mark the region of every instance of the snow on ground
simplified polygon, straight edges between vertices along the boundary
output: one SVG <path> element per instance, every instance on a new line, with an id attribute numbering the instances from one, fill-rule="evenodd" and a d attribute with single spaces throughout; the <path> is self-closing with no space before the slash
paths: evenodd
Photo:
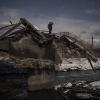
<path id="1" fill-rule="evenodd" d="M 94 81 L 96 82 L 91 82 L 90 84 L 91 86 L 97 88 L 95 89 L 100 89 L 100 81 Z"/>
<path id="2" fill-rule="evenodd" d="M 59 66 L 60 70 L 65 70 L 70 69 L 74 70 L 75 69 L 84 70 L 91 69 L 91 68 L 90 64 L 86 58 L 70 58 L 68 59 L 64 59 L 61 65 Z M 94 67 L 95 68 L 96 68 L 100 69 L 100 58 L 98 58 L 98 61 L 96 63 L 92 62 L 92 63 Z"/>

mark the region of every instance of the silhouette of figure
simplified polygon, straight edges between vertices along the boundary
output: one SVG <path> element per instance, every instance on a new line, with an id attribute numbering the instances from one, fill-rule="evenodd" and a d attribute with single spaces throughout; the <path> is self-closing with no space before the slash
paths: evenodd
<path id="1" fill-rule="evenodd" d="M 48 26 L 49 34 L 53 33 L 52 32 L 52 28 L 53 22 L 49 22 Z"/>

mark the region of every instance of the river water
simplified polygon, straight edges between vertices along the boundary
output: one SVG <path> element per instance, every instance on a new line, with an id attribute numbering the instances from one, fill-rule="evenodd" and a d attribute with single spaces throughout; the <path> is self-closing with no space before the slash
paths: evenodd
<path id="1" fill-rule="evenodd" d="M 57 72 L 56 74 L 56 78 L 57 82 L 61 82 L 72 81 L 96 81 L 100 80 L 100 70 L 96 70 L 96 72 L 94 72 L 91 70 L 87 70 L 83 71 L 77 71 L 63 72 Z"/>
<path id="2" fill-rule="evenodd" d="M 0 100 L 6 99 L 7 100 L 29 100 L 28 98 L 33 98 L 31 99 L 30 100 L 33 100 L 34 96 L 34 93 L 29 93 L 28 90 L 27 79 L 30 75 L 28 74 L 31 73 L 31 68 L 30 70 L 16 69 L 12 69 L 11 65 L 7 66 L 3 64 L 3 67 L 1 63 L 0 68 Z M 55 85 L 68 82 L 79 81 L 89 81 L 91 82 L 100 80 L 100 71 L 98 70 L 95 72 L 94 72 L 91 70 L 87 70 L 83 71 L 76 71 L 62 72 L 64 71 L 60 72 L 56 72 L 56 80 L 55 84 L 57 84 Z M 56 95 L 55 91 L 51 90 L 50 91 L 46 91 L 46 93 L 50 94 L 51 95 L 55 93 Z M 59 95 L 59 98 L 62 98 L 58 93 L 57 96 Z M 9 69 L 5 70 L 5 69 L 9 67 Z M 43 91 L 44 95 L 45 93 L 45 91 Z M 58 98 L 54 99 L 56 100 L 56 99 L 58 100 Z M 39 94 L 41 93 L 36 93 Z M 38 95 L 37 97 L 39 97 Z M 2 98 L 4 99 L 1 99 Z"/>

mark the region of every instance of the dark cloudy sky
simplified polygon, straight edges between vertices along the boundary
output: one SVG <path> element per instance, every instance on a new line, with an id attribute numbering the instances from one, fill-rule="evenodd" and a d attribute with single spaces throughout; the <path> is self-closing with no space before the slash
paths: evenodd
<path id="1" fill-rule="evenodd" d="M 7 24 L 10 16 L 14 23 L 17 20 L 21 17 L 25 17 L 34 24 L 38 26 L 40 29 L 44 29 L 47 30 L 47 23 L 50 21 L 54 21 L 54 27 L 53 31 L 55 32 L 66 31 L 73 32 L 73 33 L 78 35 L 82 38 L 84 38 L 90 42 L 91 35 L 93 34 L 95 39 L 95 44 L 96 46 L 100 46 L 100 0 L 0 0 L 0 24 Z"/>

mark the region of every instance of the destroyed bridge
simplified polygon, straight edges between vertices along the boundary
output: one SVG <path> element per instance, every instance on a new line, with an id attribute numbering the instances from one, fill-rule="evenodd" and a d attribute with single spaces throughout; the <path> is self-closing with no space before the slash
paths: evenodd
<path id="1" fill-rule="evenodd" d="M 96 62 L 97 60 L 93 53 L 89 50 L 88 46 L 80 39 L 76 36 L 68 32 L 60 32 L 61 35 L 58 34 L 60 33 L 54 33 L 50 34 L 46 33 L 43 31 L 38 30 L 28 21 L 24 18 L 20 18 L 20 21 L 18 23 L 9 25 L 6 25 L 2 27 L 0 27 L 0 50 L 6 52 L 11 55 L 20 57 L 29 58 L 40 59 L 50 60 L 57 64 L 60 64 L 62 61 L 62 59 L 59 52 L 62 44 L 65 48 L 65 53 L 68 54 L 74 50 L 75 54 L 77 54 L 79 56 L 81 55 L 87 58 L 87 59 L 91 65 L 91 66 L 94 71 L 93 66 L 91 61 Z M 35 46 L 32 46 L 33 45 Z"/>
<path id="2" fill-rule="evenodd" d="M 40 89 L 49 88 L 54 86 L 55 78 L 55 69 L 61 64 L 63 59 L 61 55 L 61 52 L 63 46 L 64 48 L 64 55 L 65 53 L 67 58 L 71 56 L 69 56 L 72 52 L 78 56 L 86 57 L 90 64 L 93 70 L 95 71 L 92 64 L 92 61 L 96 63 L 97 59 L 94 55 L 89 49 L 87 45 L 80 39 L 76 36 L 68 32 L 64 32 L 48 34 L 47 32 L 38 30 L 38 29 L 33 26 L 29 21 L 24 18 L 20 18 L 20 21 L 17 23 L 16 24 L 6 25 L 2 27 L 0 27 L 0 61 L 6 62 L 6 65 L 10 65 L 9 64 L 13 65 L 13 68 L 19 68 L 19 69 L 23 68 L 23 70 L 30 69 L 31 67 L 31 71 L 27 73 L 31 74 L 32 75 L 28 77 L 28 84 L 29 90 L 33 90 L 32 91 Z M 3 70 L 4 66 L 1 66 L 0 69 L 3 74 L 2 68 Z M 5 73 L 12 72 L 9 70 L 7 70 Z M 12 73 L 16 73 L 16 69 L 15 71 Z M 30 73 L 35 73 L 33 74 Z M 12 82 L 11 78 L 10 79 Z"/>

